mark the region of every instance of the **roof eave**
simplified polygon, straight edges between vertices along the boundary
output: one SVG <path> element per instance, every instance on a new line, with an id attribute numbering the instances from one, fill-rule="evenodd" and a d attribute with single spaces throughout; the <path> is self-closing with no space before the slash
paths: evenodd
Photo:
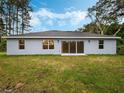
<path id="1" fill-rule="evenodd" d="M 67 36 L 63 37 L 58 36 L 60 37 L 55 36 L 57 37 L 50 36 L 52 37 L 48 36 L 41 36 L 43 37 L 39 36 L 4 36 L 1 38 L 8 39 L 18 39 L 22 38 L 29 39 L 36 39 L 41 38 L 42 39 L 49 38 L 53 39 L 62 38 L 62 39 L 67 38 L 72 38 L 81 39 L 79 38 L 86 39 L 121 39 L 121 37 L 65 37 Z"/>

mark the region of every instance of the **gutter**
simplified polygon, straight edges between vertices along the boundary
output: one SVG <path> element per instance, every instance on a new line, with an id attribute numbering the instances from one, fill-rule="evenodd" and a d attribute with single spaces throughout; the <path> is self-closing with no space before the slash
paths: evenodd
<path id="1" fill-rule="evenodd" d="M 44 36 L 40 37 L 42 36 L 2 36 L 2 38 L 7 39 L 19 39 L 23 38 L 26 39 L 43 39 L 47 38 L 52 39 L 65 39 L 63 38 L 70 39 L 74 38 L 77 39 L 121 39 L 121 37 L 55 37 L 51 36 L 53 37 Z"/>

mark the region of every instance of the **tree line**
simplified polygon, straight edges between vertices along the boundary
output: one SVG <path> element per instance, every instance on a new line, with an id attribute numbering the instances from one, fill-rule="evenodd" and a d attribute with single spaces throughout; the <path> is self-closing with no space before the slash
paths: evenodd
<path id="1" fill-rule="evenodd" d="M 27 33 L 25 32 L 29 31 L 30 25 L 29 26 L 29 21 L 31 18 L 29 14 L 30 14 L 30 11 L 32 11 L 31 7 L 29 6 L 30 0 L 0 0 L 0 51 L 5 51 L 6 49 L 6 39 L 1 39 L 1 38 L 3 35 L 8 36 L 13 35 L 17 35 Z"/>
<path id="2" fill-rule="evenodd" d="M 25 32 L 29 30 L 30 24 L 29 26 L 29 21 L 31 18 L 29 14 L 30 10 L 31 12 L 31 7 L 29 5 L 30 0 L 0 0 L 0 35 L 15 35 L 24 34 Z"/>

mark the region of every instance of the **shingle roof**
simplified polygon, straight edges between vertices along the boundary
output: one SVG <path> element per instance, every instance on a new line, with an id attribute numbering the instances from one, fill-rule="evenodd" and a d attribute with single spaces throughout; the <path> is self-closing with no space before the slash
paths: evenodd
<path id="1" fill-rule="evenodd" d="M 60 37 L 110 37 L 110 35 L 102 35 L 88 32 L 83 32 L 69 31 L 60 31 L 56 30 L 52 30 L 50 31 L 38 32 L 28 33 L 21 36 L 42 36 L 40 37 L 44 36 L 45 38 L 45 36 L 50 37 L 48 36 L 52 37 L 50 36 L 55 37 L 57 37 L 55 36 Z"/>
<path id="2" fill-rule="evenodd" d="M 87 32 L 83 32 L 69 31 L 62 31 L 56 30 L 53 30 L 49 31 L 39 32 L 27 33 L 23 35 L 11 36 L 3 37 L 6 38 L 105 38 L 114 39 L 118 39 L 121 37 L 116 37 L 109 35 L 103 35 Z"/>

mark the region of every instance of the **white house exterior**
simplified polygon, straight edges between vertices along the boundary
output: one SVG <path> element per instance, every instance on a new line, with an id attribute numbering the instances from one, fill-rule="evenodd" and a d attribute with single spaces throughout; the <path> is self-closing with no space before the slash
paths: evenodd
<path id="1" fill-rule="evenodd" d="M 76 55 L 93 54 L 116 54 L 116 40 L 120 38 L 120 37 L 107 36 L 107 35 L 102 36 L 97 34 L 90 33 L 84 32 L 76 32 L 66 31 L 68 32 L 60 31 L 48 31 L 44 32 L 39 32 L 31 33 L 23 35 L 17 36 L 11 36 L 5 37 L 3 38 L 7 38 L 7 54 L 10 55 L 22 55 L 45 54 L 70 55 Z"/>

